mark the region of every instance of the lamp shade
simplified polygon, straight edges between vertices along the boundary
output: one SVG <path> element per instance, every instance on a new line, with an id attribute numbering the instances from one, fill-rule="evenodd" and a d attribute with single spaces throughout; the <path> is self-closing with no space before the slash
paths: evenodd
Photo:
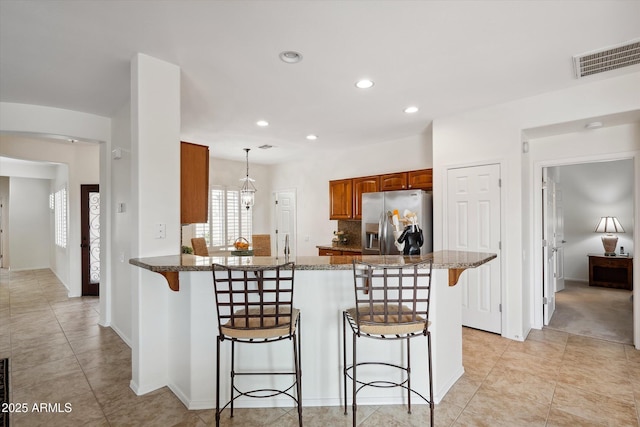
<path id="1" fill-rule="evenodd" d="M 603 233 L 623 233 L 625 232 L 623 228 L 617 218 L 615 217 L 606 216 L 601 218 L 594 232 Z"/>

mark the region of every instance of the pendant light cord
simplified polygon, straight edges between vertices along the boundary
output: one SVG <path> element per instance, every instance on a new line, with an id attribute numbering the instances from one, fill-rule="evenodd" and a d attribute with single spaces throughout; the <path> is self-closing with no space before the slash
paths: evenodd
<path id="1" fill-rule="evenodd" d="M 249 169 L 248 158 L 248 154 L 250 150 L 249 148 L 245 148 L 244 150 L 246 151 L 246 175 L 247 183 L 249 178 L 248 173 Z"/>

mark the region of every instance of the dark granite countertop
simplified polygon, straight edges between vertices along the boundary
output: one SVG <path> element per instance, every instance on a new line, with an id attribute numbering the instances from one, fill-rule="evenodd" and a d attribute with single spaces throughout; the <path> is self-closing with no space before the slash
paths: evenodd
<path id="1" fill-rule="evenodd" d="M 130 264 L 161 274 L 165 277 L 170 288 L 174 291 L 179 291 L 179 272 L 211 271 L 213 263 L 231 266 L 272 266 L 291 261 L 296 264 L 296 270 L 351 270 L 353 259 L 359 259 L 371 263 L 387 265 L 392 267 L 404 265 L 418 261 L 433 262 L 433 269 L 449 269 L 449 285 L 454 286 L 465 269 L 477 267 L 495 258 L 497 254 L 487 253 L 456 251 L 437 251 L 433 253 L 416 256 L 388 255 L 386 256 L 368 255 L 316 256 L 304 256 L 287 258 L 251 256 L 237 256 L 205 257 L 186 254 L 130 259 Z"/>
<path id="2" fill-rule="evenodd" d="M 330 245 L 317 245 L 316 248 L 321 249 L 333 250 L 337 250 L 345 252 L 350 252 L 361 253 L 362 251 L 362 247 L 358 246 L 351 246 L 348 244 L 344 245 L 340 245 L 340 244 L 333 246 L 335 245 L 328 244 Z"/>
<path id="3" fill-rule="evenodd" d="M 352 268 L 352 262 L 354 258 L 369 262 L 394 266 L 400 266 L 420 260 L 427 262 L 432 259 L 434 269 L 458 269 L 475 268 L 495 258 L 497 254 L 459 251 L 437 251 L 432 253 L 416 256 L 389 255 L 385 256 L 370 255 L 316 256 L 302 256 L 288 258 L 296 264 L 296 270 L 348 270 Z M 231 266 L 265 266 L 282 264 L 286 261 L 284 257 L 235 256 L 223 257 L 207 257 L 184 254 L 176 255 L 129 259 L 130 264 L 156 272 L 205 271 L 211 271 L 213 263 Z"/>

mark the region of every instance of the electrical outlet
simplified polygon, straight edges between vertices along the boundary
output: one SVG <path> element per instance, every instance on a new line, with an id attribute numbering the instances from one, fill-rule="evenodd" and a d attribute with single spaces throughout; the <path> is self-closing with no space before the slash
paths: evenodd
<path id="1" fill-rule="evenodd" d="M 166 224 L 162 223 L 157 223 L 155 226 L 155 238 L 158 239 L 165 239 L 166 237 Z"/>

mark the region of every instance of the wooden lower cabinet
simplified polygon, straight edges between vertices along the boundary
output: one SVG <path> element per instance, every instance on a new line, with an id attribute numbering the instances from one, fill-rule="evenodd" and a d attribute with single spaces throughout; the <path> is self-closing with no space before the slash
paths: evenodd
<path id="1" fill-rule="evenodd" d="M 323 249 L 319 249 L 319 256 L 330 256 L 343 255 L 343 251 L 337 250 Z"/>
<path id="2" fill-rule="evenodd" d="M 589 286 L 597 286 L 620 289 L 633 290 L 633 257 L 611 256 L 598 255 L 594 254 L 589 254 Z"/>
<path id="3" fill-rule="evenodd" d="M 344 251 L 333 249 L 318 248 L 318 255 L 321 256 L 333 256 L 350 255 L 354 256 L 358 255 L 362 255 L 362 253 L 361 252 L 349 251 Z"/>

